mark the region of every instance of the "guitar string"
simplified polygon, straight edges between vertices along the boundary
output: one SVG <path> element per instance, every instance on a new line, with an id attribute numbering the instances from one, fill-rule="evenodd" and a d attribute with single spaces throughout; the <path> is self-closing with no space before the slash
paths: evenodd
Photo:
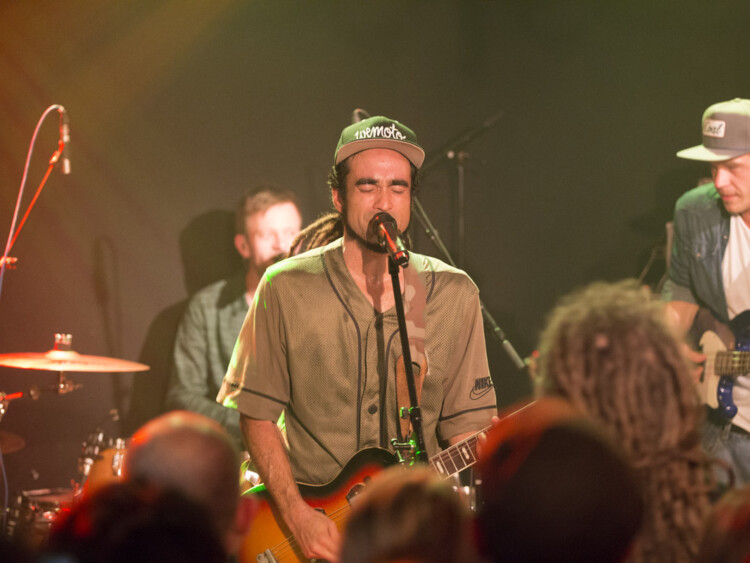
<path id="1" fill-rule="evenodd" d="M 478 440 L 475 434 L 465 440 L 454 445 L 436 455 L 435 458 L 438 458 L 445 470 L 445 476 L 435 465 L 435 461 L 431 460 L 432 464 L 441 476 L 446 479 L 468 467 L 476 462 L 476 458 L 475 447 Z M 468 463 L 460 451 L 463 446 L 468 446 L 472 454 L 472 458 Z M 454 471 L 450 470 L 445 461 L 450 461 Z M 455 461 L 460 459 L 461 467 Z M 488 427 L 480 432 L 488 431 Z"/>
<path id="2" fill-rule="evenodd" d="M 750 353 L 746 351 L 717 351 L 714 355 L 715 371 L 719 371 L 718 375 L 740 375 L 750 370 Z"/>

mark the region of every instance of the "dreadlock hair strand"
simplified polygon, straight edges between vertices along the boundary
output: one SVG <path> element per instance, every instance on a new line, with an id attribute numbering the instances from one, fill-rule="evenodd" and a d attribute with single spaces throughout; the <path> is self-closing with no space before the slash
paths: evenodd
<path id="1" fill-rule="evenodd" d="M 343 236 L 344 229 L 341 214 L 337 212 L 331 212 L 322 215 L 312 223 L 303 229 L 294 239 L 291 246 L 290 255 L 295 255 L 319 247 L 324 246 Z"/>

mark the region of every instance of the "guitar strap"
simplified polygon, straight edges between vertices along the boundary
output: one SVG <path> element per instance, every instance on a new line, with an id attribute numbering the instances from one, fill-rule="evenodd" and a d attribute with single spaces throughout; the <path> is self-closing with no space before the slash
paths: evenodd
<path id="1" fill-rule="evenodd" d="M 421 402 L 421 392 L 424 379 L 428 372 L 428 366 L 425 350 L 425 325 L 426 289 L 420 274 L 423 270 L 423 264 L 415 259 L 404 271 L 404 302 L 405 319 L 418 402 Z M 411 405 L 409 397 L 403 355 L 397 359 L 396 368 L 396 395 L 399 417 L 399 441 L 403 442 L 408 438 L 411 432 L 411 423 L 408 415 L 408 411 Z"/>

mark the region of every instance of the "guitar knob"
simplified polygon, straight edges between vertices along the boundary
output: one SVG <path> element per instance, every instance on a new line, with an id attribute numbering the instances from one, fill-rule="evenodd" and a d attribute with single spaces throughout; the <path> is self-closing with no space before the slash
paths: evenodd
<path id="1" fill-rule="evenodd" d="M 737 413 L 738 409 L 736 405 L 734 404 L 732 395 L 733 389 L 733 381 L 726 377 L 721 377 L 717 390 L 717 399 L 723 416 L 728 419 L 732 419 Z"/>
<path id="2" fill-rule="evenodd" d="M 734 418 L 734 417 L 737 413 L 738 409 L 736 405 L 732 404 L 728 405 L 724 405 L 722 408 L 723 414 L 725 418 L 730 419 Z"/>

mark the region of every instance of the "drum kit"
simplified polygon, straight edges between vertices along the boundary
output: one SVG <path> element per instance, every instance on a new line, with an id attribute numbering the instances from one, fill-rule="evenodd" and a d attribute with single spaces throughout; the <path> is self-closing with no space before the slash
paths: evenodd
<path id="1" fill-rule="evenodd" d="M 23 491 L 13 496 L 8 508 L 2 516 L 3 525 L 0 530 L 10 537 L 31 545 L 38 545 L 46 536 L 52 524 L 61 512 L 70 507 L 77 498 L 120 477 L 126 442 L 123 438 L 108 438 L 98 427 L 83 443 L 78 463 L 80 482 L 70 489 L 62 488 Z M 134 372 L 149 370 L 149 366 L 141 363 L 109 357 L 80 354 L 72 349 L 72 337 L 68 334 L 55 334 L 54 348 L 43 353 L 18 353 L 0 354 L 0 366 L 23 369 L 49 371 L 58 373 L 56 384 L 48 388 L 31 387 L 29 391 L 9 394 L 0 392 L 0 422 L 12 401 L 27 398 L 37 400 L 42 392 L 54 392 L 58 394 L 66 394 L 80 388 L 81 384 L 72 382 L 66 375 L 71 372 L 92 372 L 101 373 Z M 20 436 L 0 430 L 0 452 L 4 455 L 11 454 L 25 448 L 25 440 Z M 116 420 L 117 414 L 114 410 L 110 415 Z"/>

